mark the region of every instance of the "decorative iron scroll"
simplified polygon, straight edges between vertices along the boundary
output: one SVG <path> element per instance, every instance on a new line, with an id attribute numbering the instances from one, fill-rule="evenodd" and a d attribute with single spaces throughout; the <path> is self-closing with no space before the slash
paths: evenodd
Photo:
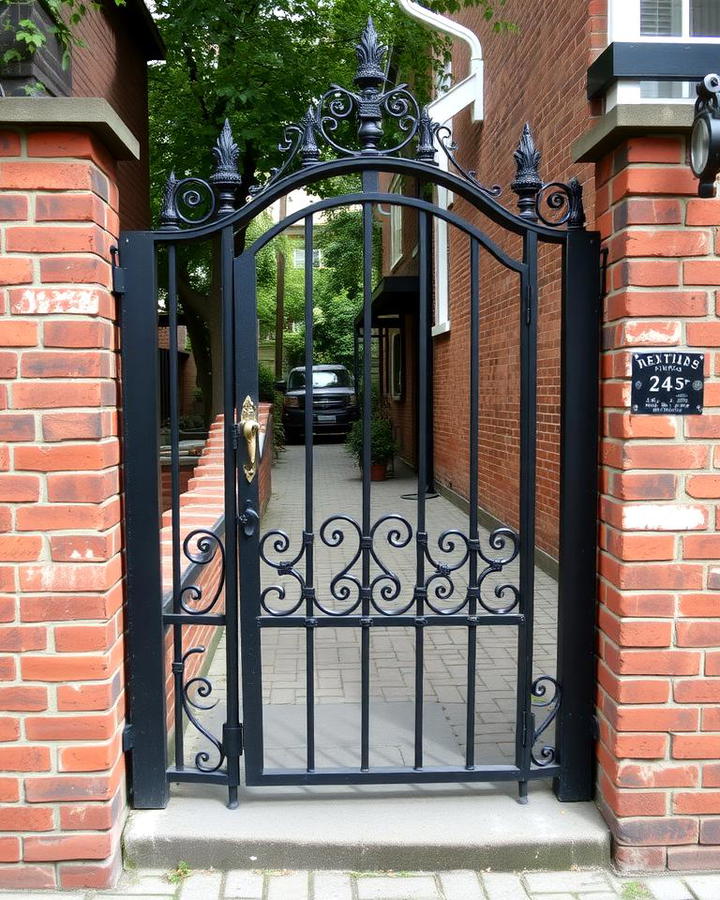
<path id="1" fill-rule="evenodd" d="M 507 582 L 494 586 L 495 605 L 484 593 L 485 584 L 490 574 L 502 572 L 519 554 L 519 536 L 509 528 L 498 528 L 488 536 L 489 550 L 484 549 L 479 540 L 472 540 L 455 528 L 444 532 L 437 539 L 438 551 L 448 557 L 448 561 L 438 560 L 430 551 L 427 533 L 419 532 L 415 537 L 432 569 L 418 580 L 408 599 L 398 606 L 391 605 L 400 598 L 402 581 L 383 561 L 379 547 L 384 544 L 394 549 L 407 548 L 413 537 L 413 526 L 398 513 L 379 517 L 365 537 L 359 523 L 349 515 L 337 514 L 323 521 L 319 531 L 319 538 L 326 547 L 335 548 L 352 541 L 350 558 L 330 581 L 329 592 L 336 605 L 317 597 L 315 588 L 308 588 L 306 579 L 298 567 L 315 536 L 304 531 L 302 543 L 296 553 L 283 559 L 273 557 L 288 553 L 291 543 L 287 534 L 279 530 L 267 531 L 260 541 L 259 552 L 263 562 L 281 575 L 293 579 L 298 585 L 298 594 L 288 601 L 286 587 L 282 584 L 269 585 L 261 591 L 261 606 L 265 613 L 276 617 L 289 616 L 298 612 L 306 601 L 311 601 L 313 608 L 328 616 L 349 616 L 358 609 L 365 595 L 371 608 L 380 615 L 402 615 L 414 607 L 420 594 L 430 610 L 439 615 L 454 615 L 464 610 L 473 598 L 489 615 L 505 615 L 519 605 L 520 595 L 517 585 Z M 472 554 L 478 562 L 476 577 L 453 606 L 442 605 L 449 600 L 457 593 L 454 574 L 466 569 Z M 364 549 L 375 567 L 368 584 L 364 585 L 355 571 Z"/>
<path id="2" fill-rule="evenodd" d="M 533 708 L 546 708 L 548 711 L 545 718 L 539 727 L 534 729 L 531 745 L 531 760 L 537 767 L 545 767 L 556 761 L 556 748 L 548 744 L 543 744 L 538 755 L 534 749 L 536 744 L 555 719 L 560 706 L 562 695 L 562 689 L 558 682 L 550 676 L 544 675 L 536 678 L 531 687 L 531 694 L 533 698 L 540 698 L 538 702 L 533 702 Z M 551 691 L 550 695 L 546 698 L 549 688 Z"/>
<path id="3" fill-rule="evenodd" d="M 436 167 L 438 151 L 444 153 L 452 169 L 476 190 L 495 198 L 503 192 L 499 185 L 487 186 L 478 179 L 475 171 L 459 162 L 450 129 L 432 120 L 427 106 L 422 107 L 405 83 L 391 84 L 386 77 L 385 62 L 388 49 L 379 39 L 373 21 L 370 17 L 356 48 L 358 66 L 354 78 L 354 90 L 335 84 L 310 106 L 298 122 L 286 125 L 277 148 L 282 158 L 281 164 L 271 169 L 268 179 L 261 185 L 244 186 L 238 170 L 239 151 L 227 119 L 213 148 L 215 168 L 208 180 L 194 177 L 178 179 L 172 171 L 166 185 L 160 219 L 163 230 L 177 230 L 184 226 L 199 226 L 214 219 L 221 220 L 236 210 L 238 197 L 255 197 L 294 171 L 321 165 L 334 154 L 339 158 L 385 157 L 410 154 L 413 142 L 415 161 Z M 518 196 L 519 217 L 551 227 L 583 228 L 582 186 L 576 181 L 543 183 L 538 170 L 541 155 L 527 123 L 515 153 L 516 175 L 510 187 Z M 546 215 L 542 209 L 544 204 L 555 215 Z"/>
<path id="4" fill-rule="evenodd" d="M 506 583 L 495 586 L 494 595 L 501 602 L 509 592 L 511 599 L 500 606 L 494 606 L 483 594 L 484 583 L 491 574 L 500 572 L 517 557 L 519 550 L 519 536 L 509 528 L 502 527 L 495 530 L 487 537 L 491 550 L 502 551 L 509 545 L 508 552 L 498 557 L 487 555 L 483 550 L 479 540 L 472 540 L 458 530 L 449 530 L 442 533 L 437 540 L 438 549 L 445 554 L 452 554 L 456 549 L 456 540 L 464 547 L 460 559 L 451 564 L 438 562 L 431 554 L 428 547 L 427 535 L 417 535 L 424 548 L 424 554 L 435 570 L 427 580 L 425 586 L 428 591 L 427 604 L 437 614 L 457 614 L 465 608 L 471 598 L 475 599 L 486 612 L 492 615 L 501 615 L 509 613 L 518 606 L 520 598 L 519 588 L 511 583 Z M 470 584 L 466 595 L 458 604 L 450 609 L 436 605 L 437 601 L 447 600 L 455 594 L 455 588 L 452 573 L 464 568 L 471 555 L 476 554 L 478 563 L 486 565 L 478 574 L 475 584 Z"/>
<path id="5" fill-rule="evenodd" d="M 545 226 L 554 227 L 565 225 L 570 229 L 583 228 L 585 223 L 585 215 L 582 200 L 582 187 L 577 179 L 573 178 L 567 183 L 556 181 L 544 184 L 539 174 L 540 152 L 536 147 L 529 123 L 525 123 L 519 144 L 514 153 L 517 174 L 510 187 L 518 197 L 519 216 L 534 222 L 541 221 Z M 559 214 L 555 217 L 548 217 L 543 212 L 543 205 Z"/>
<path id="6" fill-rule="evenodd" d="M 211 531 L 203 529 L 196 529 L 187 535 L 182 546 L 184 556 L 193 563 L 200 566 L 206 566 L 213 561 L 219 552 L 220 558 L 220 571 L 217 584 L 210 600 L 202 606 L 198 605 L 203 598 L 203 589 L 195 584 L 187 585 L 181 588 L 179 595 L 179 602 L 183 611 L 192 616 L 204 615 L 210 612 L 218 601 L 224 587 L 225 571 L 225 553 L 223 545 L 219 537 Z"/>
<path id="7" fill-rule="evenodd" d="M 206 676 L 195 676 L 183 682 L 182 695 L 182 703 L 183 709 L 188 719 L 195 729 L 208 740 L 218 754 L 218 761 L 213 765 L 208 765 L 211 759 L 211 754 L 206 750 L 199 751 L 195 756 L 195 765 L 198 770 L 205 773 L 210 773 L 219 770 L 225 760 L 226 755 L 221 741 L 205 728 L 198 720 L 192 709 L 206 711 L 215 707 L 218 701 L 216 700 L 209 704 L 200 703 L 197 698 L 205 699 L 209 697 L 213 690 L 212 684 Z M 191 648 L 183 654 L 181 665 L 184 671 L 188 660 L 192 655 L 205 653 L 206 648 L 202 646 L 196 646 Z"/>

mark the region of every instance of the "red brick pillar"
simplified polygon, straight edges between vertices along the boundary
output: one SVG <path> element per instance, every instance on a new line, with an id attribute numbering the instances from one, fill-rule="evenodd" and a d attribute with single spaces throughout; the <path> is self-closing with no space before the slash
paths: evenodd
<path id="1" fill-rule="evenodd" d="M 695 869 L 720 867 L 720 625 L 720 534 L 716 517 L 720 486 L 720 413 L 720 322 L 717 317 L 716 289 L 720 281 L 717 232 L 720 221 L 720 201 L 691 199 L 698 187 L 687 166 L 685 141 L 680 136 L 630 139 L 599 163 L 597 170 L 598 223 L 609 249 L 608 294 L 605 301 L 602 399 L 603 416 L 599 637 L 599 802 L 614 834 L 616 863 L 627 869 Z M 705 408 L 701 416 L 631 415 L 630 406 L 631 351 L 668 348 L 705 352 Z"/>
<path id="2" fill-rule="evenodd" d="M 0 888 L 102 887 L 112 883 L 120 867 L 119 840 L 126 802 L 121 737 L 123 722 L 122 568 L 117 425 L 118 396 L 115 317 L 109 249 L 118 232 L 118 196 L 113 158 L 88 130 L 0 130 L 0 546 Z"/>

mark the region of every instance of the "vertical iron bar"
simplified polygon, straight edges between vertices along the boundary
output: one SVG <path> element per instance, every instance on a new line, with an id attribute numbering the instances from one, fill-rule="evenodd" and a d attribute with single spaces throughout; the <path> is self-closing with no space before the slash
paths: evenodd
<path id="1" fill-rule="evenodd" d="M 372 404 L 371 365 L 372 331 L 372 205 L 365 201 L 362 208 L 363 229 L 363 444 L 362 489 L 362 536 L 361 543 L 362 561 L 361 610 L 363 621 L 361 629 L 361 770 L 366 771 L 369 767 L 369 702 L 370 606 L 371 482 L 371 426 Z"/>
<path id="2" fill-rule="evenodd" d="M 119 241 L 121 262 L 125 271 L 125 292 L 120 303 L 123 404 L 123 473 L 125 525 L 129 696 L 129 718 L 133 725 L 134 741 L 130 754 L 131 802 L 134 808 L 164 808 L 168 801 L 165 683 L 165 664 L 159 529 L 160 517 L 159 488 L 159 392 L 157 334 L 157 283 L 154 242 L 151 233 L 122 233 Z"/>
<path id="3" fill-rule="evenodd" d="M 314 612 L 313 492 L 314 488 L 313 471 L 313 275 L 313 217 L 308 215 L 304 221 L 305 259 L 305 388 L 304 430 L 305 434 L 305 526 L 304 535 L 306 572 L 305 576 L 306 618 L 311 619 Z M 314 672 L 314 628 L 306 623 L 306 726 L 307 748 L 307 771 L 315 769 Z"/>
<path id="4" fill-rule="evenodd" d="M 527 774 L 530 768 L 530 754 L 532 747 L 531 693 L 533 670 L 533 640 L 536 460 L 537 297 L 537 233 L 526 231 L 523 242 L 523 258 L 527 268 L 521 279 L 520 340 L 521 365 L 520 406 L 520 610 L 524 619 L 518 627 L 518 661 L 516 759 L 522 774 L 519 786 L 519 798 L 521 803 L 527 802 Z"/>
<path id="5" fill-rule="evenodd" d="M 470 343 L 469 366 L 470 397 L 469 426 L 469 537 L 471 550 L 469 560 L 468 616 L 472 619 L 477 615 L 477 604 L 478 596 L 477 571 L 479 539 L 478 524 L 478 419 L 479 392 L 478 388 L 479 366 L 479 247 L 477 241 L 470 238 Z M 470 621 L 468 631 L 466 746 L 466 768 L 473 769 L 475 762 L 476 659 L 477 649 L 477 626 Z"/>
<path id="6" fill-rule="evenodd" d="M 236 484 L 235 475 L 237 463 L 233 429 L 236 414 L 235 373 L 234 301 L 233 280 L 234 237 L 232 228 L 224 228 L 221 234 L 220 263 L 222 314 L 224 445 L 224 491 L 226 567 L 225 593 L 226 669 L 227 686 L 226 719 L 223 729 L 223 746 L 227 759 L 228 789 L 228 805 L 234 809 L 238 804 L 239 762 L 242 746 L 239 716 L 239 651 Z"/>
<path id="7" fill-rule="evenodd" d="M 171 449 L 171 532 L 173 613 L 178 614 L 182 613 L 181 600 L 180 524 L 179 481 L 179 398 L 177 320 L 177 287 L 176 246 L 170 243 L 167 248 L 168 284 L 168 324 L 170 441 Z M 173 628 L 173 660 L 172 667 L 174 687 L 174 735 L 175 767 L 181 771 L 184 767 L 184 719 L 182 702 L 184 678 L 183 649 L 183 626 L 177 623 Z"/>
<path id="8" fill-rule="evenodd" d="M 564 249 L 561 352 L 561 424 L 560 525 L 557 677 L 562 693 L 556 728 L 556 747 L 562 773 L 553 785 L 559 800 L 577 801 L 592 799 L 594 787 L 593 698 L 595 681 L 594 633 L 596 590 L 598 423 L 598 374 L 601 296 L 599 235 L 571 229 Z"/>
<path id="9" fill-rule="evenodd" d="M 264 766 L 261 649 L 260 627 L 258 619 L 261 614 L 260 598 L 258 478 L 248 483 L 242 465 L 249 460 L 245 441 L 241 434 L 236 455 L 238 521 L 243 525 L 238 534 L 238 565 L 240 601 L 240 629 L 243 713 L 244 723 L 243 738 L 246 784 L 256 784 Z M 258 401 L 258 326 L 256 305 L 257 289 L 257 276 L 254 256 L 246 252 L 234 260 L 235 354 L 236 402 L 239 409 L 248 395 L 256 406 Z"/>
<path id="10" fill-rule="evenodd" d="M 426 589 L 425 580 L 425 552 L 427 540 L 426 525 L 427 445 L 432 436 L 428 426 L 428 370 L 427 365 L 428 325 L 428 267 L 427 263 L 428 215 L 423 211 L 418 213 L 418 246 L 419 250 L 418 279 L 419 296 L 418 303 L 418 418 L 417 437 L 418 455 L 417 500 L 415 621 L 415 710 L 414 769 L 421 769 L 423 765 L 424 661 L 424 620 Z"/>

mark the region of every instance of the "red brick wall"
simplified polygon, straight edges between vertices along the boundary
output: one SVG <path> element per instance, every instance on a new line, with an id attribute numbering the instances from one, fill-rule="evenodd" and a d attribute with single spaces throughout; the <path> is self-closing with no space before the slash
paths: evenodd
<path id="1" fill-rule="evenodd" d="M 485 62 L 485 122 L 472 125 L 468 111 L 454 118 L 454 131 L 459 160 L 485 183 L 503 185 L 502 203 L 515 210 L 517 197 L 508 189 L 515 173 L 513 155 L 525 121 L 529 121 L 542 154 L 541 173 L 546 180 L 565 180 L 575 174 L 584 184 L 586 209 L 591 226 L 593 219 L 592 167 L 571 164 L 570 145 L 590 127 L 590 110 L 583 94 L 587 64 L 603 21 L 602 8 L 596 0 L 571 0 L 554 6 L 550 16 L 545 5 L 508 0 L 501 14 L 518 25 L 518 34 L 494 35 L 478 9 L 467 10 L 457 17 L 481 37 Z M 519 312 L 517 280 L 482 255 L 481 287 L 480 410 L 480 503 L 486 510 L 512 525 L 518 525 Z M 469 344 L 469 283 L 467 238 L 450 228 L 450 334 L 434 339 L 435 377 L 434 411 L 437 431 L 435 458 L 438 481 L 464 496 L 468 496 L 468 432 L 467 387 Z M 538 444 L 537 545 L 556 557 L 559 469 L 559 254 L 550 248 L 541 254 L 538 365 Z M 514 255 L 520 254 L 519 244 L 476 213 L 469 204 L 457 198 L 453 210 L 474 223 Z M 467 53 L 458 42 L 452 63 L 457 78 L 467 73 Z"/>
<path id="2" fill-rule="evenodd" d="M 150 210 L 148 146 L 147 57 L 152 54 L 140 36 L 143 30 L 130 4 L 119 8 L 110 0 L 99 9 L 89 8 L 88 13 L 77 27 L 77 35 L 86 45 L 73 48 L 72 73 L 72 95 L 78 97 L 102 97 L 108 101 L 140 143 L 141 155 L 139 160 L 122 161 L 117 164 L 117 179 L 120 195 L 120 220 L 123 229 L 143 229 L 150 225 Z"/>
<path id="3" fill-rule="evenodd" d="M 597 218 L 609 250 L 609 292 L 605 301 L 602 397 L 603 415 L 598 697 L 599 739 L 599 803 L 615 835 L 617 864 L 628 869 L 717 869 L 720 865 L 720 716 L 720 608 L 718 604 L 720 541 L 717 501 L 720 497 L 720 410 L 720 326 L 718 310 L 720 200 L 696 200 L 697 183 L 688 170 L 683 137 L 630 139 L 597 165 Z M 633 416 L 630 411 L 631 353 L 636 349 L 685 348 L 705 353 L 705 409 L 700 416 Z"/>
<path id="4" fill-rule="evenodd" d="M 120 867 L 120 834 L 124 804 L 124 763 L 120 747 L 124 713 L 121 524 L 118 463 L 115 302 L 110 292 L 109 245 L 116 239 L 118 196 L 115 165 L 103 147 L 81 131 L 0 131 L 0 472 L 0 713 L 0 888 L 96 887 L 112 882 Z"/>

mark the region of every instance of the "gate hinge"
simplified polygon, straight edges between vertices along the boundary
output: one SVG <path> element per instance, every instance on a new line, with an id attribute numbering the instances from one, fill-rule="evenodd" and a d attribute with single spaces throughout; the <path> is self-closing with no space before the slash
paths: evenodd
<path id="1" fill-rule="evenodd" d="M 135 741 L 135 734 L 134 725 L 131 723 L 127 723 L 124 728 L 122 734 L 122 751 L 127 752 L 134 749 Z"/>
<path id="2" fill-rule="evenodd" d="M 117 295 L 122 295 L 126 292 L 125 269 L 118 265 L 118 248 L 115 246 L 111 246 L 110 251 L 112 258 L 111 275 L 112 273 L 112 291 Z"/>
<path id="3" fill-rule="evenodd" d="M 236 759 L 243 754 L 243 726 L 240 722 L 237 726 L 233 727 L 226 724 L 223 727 L 223 736 L 222 741 L 223 749 L 228 759 Z"/>
<path id="4" fill-rule="evenodd" d="M 115 295 L 123 295 L 126 289 L 125 284 L 125 269 L 119 266 L 112 266 L 112 290 Z"/>
<path id="5" fill-rule="evenodd" d="M 600 731 L 599 720 L 596 715 L 592 715 L 591 720 L 591 724 L 592 738 L 597 741 L 600 737 Z"/>

